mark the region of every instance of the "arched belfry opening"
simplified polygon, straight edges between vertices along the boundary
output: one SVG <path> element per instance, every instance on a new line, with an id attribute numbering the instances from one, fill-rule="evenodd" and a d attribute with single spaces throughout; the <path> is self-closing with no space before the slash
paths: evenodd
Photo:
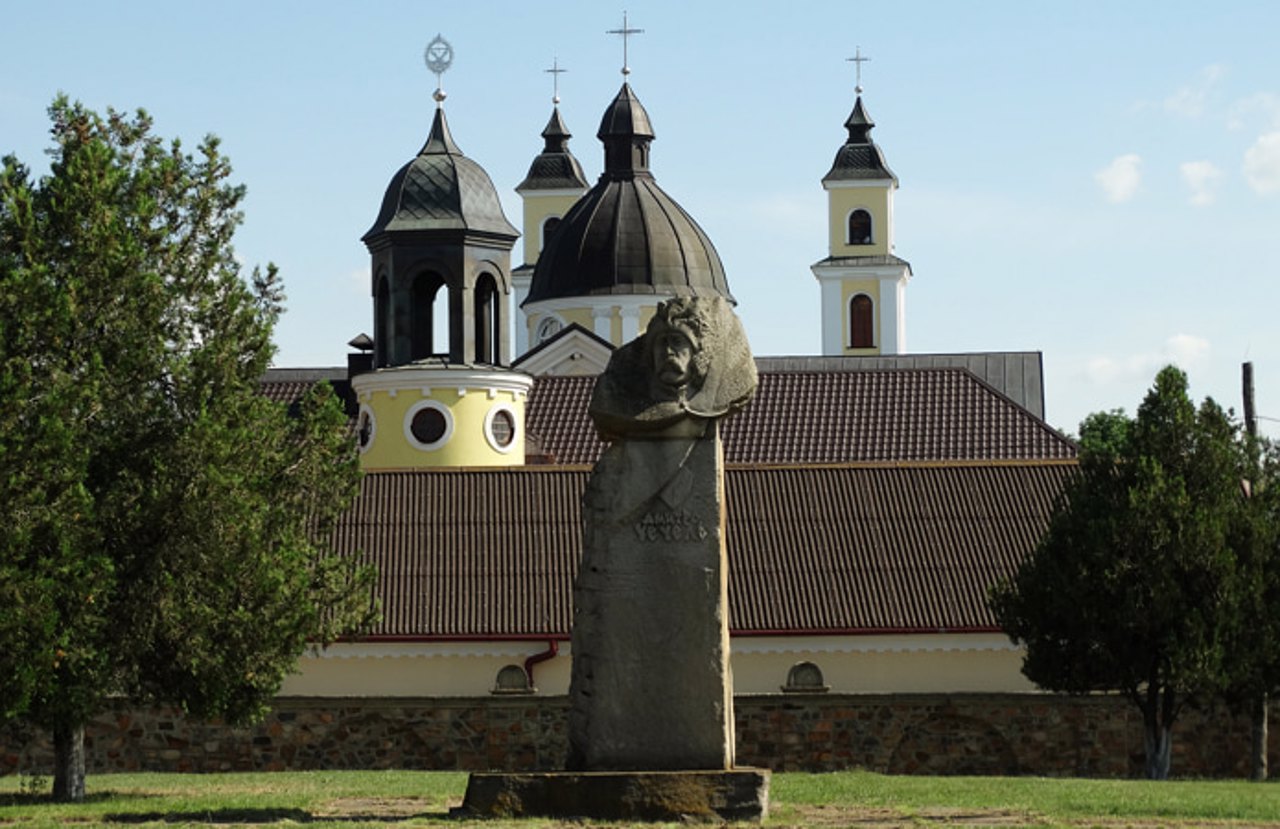
<path id="1" fill-rule="evenodd" d="M 388 364 L 389 359 L 391 300 L 391 294 L 388 275 L 384 272 L 379 272 L 375 278 L 374 294 L 375 298 L 374 319 L 374 367 L 381 367 Z"/>
<path id="2" fill-rule="evenodd" d="M 487 364 L 500 364 L 502 347 L 498 333 L 505 328 L 505 321 L 501 311 L 508 303 L 499 291 L 494 275 L 484 271 L 477 279 L 473 295 L 474 305 L 473 315 L 475 330 L 475 362 Z"/>
<path id="3" fill-rule="evenodd" d="M 441 347 L 440 334 L 448 332 L 438 332 L 438 320 L 448 323 L 448 313 L 442 313 L 438 303 L 447 309 L 448 293 L 444 278 L 436 272 L 426 271 L 413 276 L 410 288 L 409 315 L 409 329 L 410 345 L 409 362 L 444 353 L 445 349 Z"/>

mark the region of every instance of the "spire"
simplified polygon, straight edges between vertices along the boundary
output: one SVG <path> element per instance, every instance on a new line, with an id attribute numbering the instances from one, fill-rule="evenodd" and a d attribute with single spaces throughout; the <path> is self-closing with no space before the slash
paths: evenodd
<path id="1" fill-rule="evenodd" d="M 440 154 L 455 155 L 464 155 L 453 139 L 446 120 L 443 108 L 439 107 L 435 112 L 431 129 L 426 143 L 420 151 L 418 155 L 436 155 Z"/>
<path id="2" fill-rule="evenodd" d="M 647 112 L 628 84 L 624 82 L 617 96 L 605 110 L 597 136 L 603 142 L 605 150 L 605 176 L 628 178 L 637 173 L 648 174 L 649 144 L 655 137 Z"/>
<path id="3" fill-rule="evenodd" d="M 525 179 L 515 188 L 517 192 L 540 190 L 574 189 L 585 190 L 588 185 L 580 164 L 568 148 L 568 140 L 572 137 L 564 122 L 557 105 L 553 105 L 553 111 L 547 124 L 541 134 L 544 140 L 544 149 L 534 160 Z"/>
<path id="4" fill-rule="evenodd" d="M 823 183 L 842 180 L 887 180 L 897 184 L 897 177 L 887 165 L 881 150 L 869 135 L 875 124 L 867 112 L 859 93 L 852 111 L 844 125 L 848 133 L 847 140 L 839 149 L 831 168 L 823 179 Z"/>
<path id="5" fill-rule="evenodd" d="M 557 106 L 554 106 L 552 114 L 541 135 L 544 139 L 544 153 L 563 153 L 568 152 L 567 143 L 572 136 L 565 125 Z"/>
<path id="6" fill-rule="evenodd" d="M 875 123 L 866 112 L 861 95 L 858 95 L 854 108 L 844 125 L 848 131 L 849 138 L 847 144 L 874 144 L 869 134 Z"/>

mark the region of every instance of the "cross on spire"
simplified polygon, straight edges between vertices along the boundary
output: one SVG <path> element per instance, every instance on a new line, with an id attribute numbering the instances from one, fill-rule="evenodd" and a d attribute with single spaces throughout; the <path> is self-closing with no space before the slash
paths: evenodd
<path id="1" fill-rule="evenodd" d="M 860 94 L 864 91 L 861 83 L 861 73 L 862 63 L 870 61 L 870 58 L 861 56 L 860 46 L 856 46 L 855 56 L 850 58 L 846 58 L 846 61 L 855 63 L 856 71 L 856 80 L 855 93 Z"/>
<path id="2" fill-rule="evenodd" d="M 560 98 L 558 94 L 558 75 L 569 71 L 558 66 L 558 58 L 554 58 L 552 67 L 544 70 L 544 72 L 549 73 L 553 75 L 553 104 L 558 105 Z"/>
<path id="3" fill-rule="evenodd" d="M 628 25 L 627 13 L 624 9 L 622 29 L 609 30 L 605 33 L 621 35 L 623 43 L 624 60 L 623 61 L 622 73 L 625 77 L 630 74 L 630 69 L 628 63 L 628 39 L 629 35 L 644 33 L 644 29 L 629 28 Z"/>

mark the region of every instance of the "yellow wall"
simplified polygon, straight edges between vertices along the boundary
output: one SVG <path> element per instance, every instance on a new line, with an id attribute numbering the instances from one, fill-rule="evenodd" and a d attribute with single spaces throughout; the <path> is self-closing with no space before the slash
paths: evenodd
<path id="1" fill-rule="evenodd" d="M 881 353 L 882 338 L 880 327 L 880 282 L 875 279 L 846 279 L 841 284 L 841 344 L 844 355 L 876 355 Z M 860 293 L 867 294 L 873 301 L 873 341 L 876 345 L 871 348 L 849 348 L 851 340 L 849 304 L 852 297 Z"/>
<path id="2" fill-rule="evenodd" d="M 802 661 L 814 662 L 822 670 L 825 682 L 833 693 L 940 693 L 1027 692 L 1036 689 L 1021 673 L 1022 650 L 973 650 L 957 649 L 854 652 L 797 651 L 786 653 L 734 653 L 732 661 L 736 693 L 780 693 L 792 665 Z"/>
<path id="3" fill-rule="evenodd" d="M 865 187 L 832 187 L 829 191 L 829 248 L 832 256 L 852 256 L 885 255 L 891 252 L 889 246 L 889 214 L 890 184 Z M 856 208 L 866 209 L 872 215 L 872 233 L 873 243 L 869 245 L 848 245 L 847 240 L 847 222 L 849 214 Z"/>
<path id="4" fill-rule="evenodd" d="M 819 666 L 832 693 L 961 693 L 1030 692 L 1036 689 L 1020 672 L 1023 653 L 1000 634 L 942 634 L 932 635 L 853 637 L 774 637 L 772 644 L 754 636 L 733 640 L 731 661 L 736 694 L 780 693 L 792 665 L 805 660 Z M 288 677 L 280 693 L 291 696 L 486 696 L 492 688 L 498 671 L 507 664 L 522 665 L 526 657 L 546 650 L 546 642 L 336 644 L 318 656 L 307 654 L 299 660 L 299 673 Z M 560 695 L 568 693 L 571 660 L 569 643 L 561 643 L 559 655 L 535 666 L 535 683 L 541 695 Z"/>
<path id="5" fill-rule="evenodd" d="M 360 396 L 360 402 L 374 411 L 375 429 L 372 442 L 360 456 L 364 469 L 410 468 L 452 466 L 514 466 L 524 464 L 524 396 L 511 391 L 498 389 L 492 398 L 485 387 L 466 388 L 464 395 L 459 395 L 459 386 L 433 385 L 425 396 L 420 386 L 391 391 L 378 388 Z M 412 444 L 405 433 L 405 417 L 412 407 L 425 399 L 435 400 L 450 411 L 453 422 L 452 434 L 438 449 L 424 450 Z M 508 452 L 500 452 L 491 446 L 485 435 L 485 416 L 499 403 L 510 407 L 516 423 L 515 435 Z"/>
<path id="6" fill-rule="evenodd" d="M 287 677 L 280 693 L 285 696 L 409 697 L 418 696 L 487 696 L 494 686 L 498 672 L 507 665 L 523 666 L 525 659 L 546 649 L 544 641 L 501 645 L 484 643 L 380 645 L 335 645 L 319 656 L 306 655 L 299 661 L 299 673 Z M 564 695 L 568 693 L 570 661 L 567 657 L 558 657 L 534 666 L 534 682 L 540 694 Z M 389 655 L 378 655 L 380 647 Z"/>
<path id="7" fill-rule="evenodd" d="M 541 251 L 541 229 L 543 221 L 551 215 L 563 217 L 581 195 L 541 195 L 536 191 L 530 191 L 523 195 L 523 250 L 525 263 L 535 263 Z"/>

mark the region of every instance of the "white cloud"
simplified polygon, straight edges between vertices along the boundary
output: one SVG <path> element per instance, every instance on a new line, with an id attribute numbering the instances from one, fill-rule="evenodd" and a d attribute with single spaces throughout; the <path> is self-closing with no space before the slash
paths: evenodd
<path id="1" fill-rule="evenodd" d="M 1280 192 L 1280 131 L 1261 135 L 1246 152 L 1244 157 L 1243 170 L 1247 181 L 1254 191 L 1262 195 L 1268 195 Z"/>
<path id="2" fill-rule="evenodd" d="M 1095 180 L 1101 186 L 1108 201 L 1119 203 L 1131 200 L 1137 192 L 1141 178 L 1141 159 L 1139 155 L 1130 153 L 1117 157 L 1108 165 L 1094 175 Z"/>
<path id="3" fill-rule="evenodd" d="M 1190 203 L 1197 206 L 1206 206 L 1213 203 L 1216 197 L 1216 189 L 1223 176 L 1221 169 L 1209 161 L 1196 161 L 1182 163 L 1178 169 L 1191 192 Z"/>
<path id="4" fill-rule="evenodd" d="M 1188 371 L 1203 366 L 1210 351 L 1210 342 L 1202 337 L 1179 333 L 1168 338 L 1158 349 L 1115 358 L 1105 356 L 1092 358 L 1086 363 L 1085 374 L 1088 380 L 1097 385 L 1104 385 L 1122 381 L 1148 380 L 1163 366 L 1172 363 Z"/>
<path id="5" fill-rule="evenodd" d="M 1214 64 L 1204 68 L 1194 81 L 1178 89 L 1164 100 L 1163 107 L 1166 112 L 1183 117 L 1194 118 L 1202 115 L 1211 92 L 1218 82 L 1224 77 L 1226 72 L 1224 67 Z"/>
<path id="6" fill-rule="evenodd" d="M 1227 127 L 1232 130 L 1243 130 L 1255 116 L 1264 124 L 1266 129 L 1280 129 L 1280 95 L 1269 92 L 1260 92 L 1239 100 L 1232 104 L 1228 112 Z"/>

